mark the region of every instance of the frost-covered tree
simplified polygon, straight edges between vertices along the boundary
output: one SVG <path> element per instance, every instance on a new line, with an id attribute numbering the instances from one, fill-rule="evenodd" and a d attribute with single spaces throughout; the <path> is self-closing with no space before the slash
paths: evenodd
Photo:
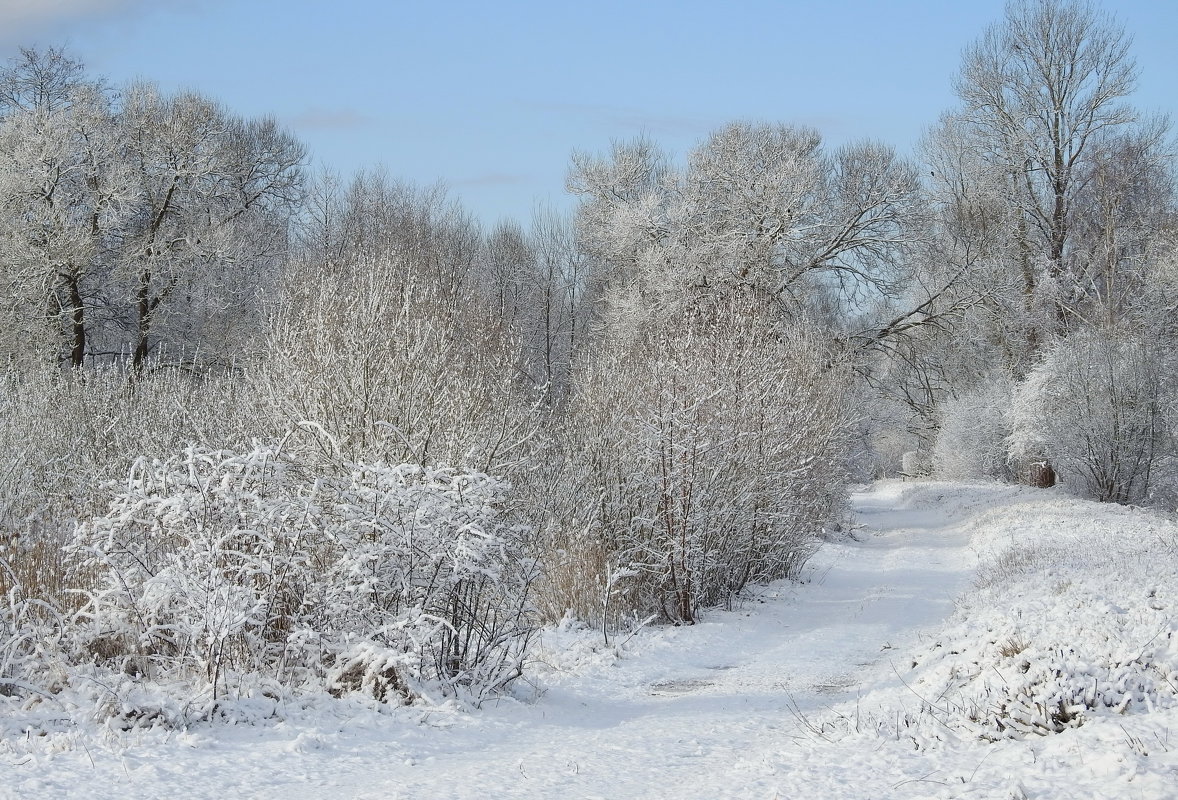
<path id="1" fill-rule="evenodd" d="M 718 130 L 690 154 L 684 170 L 670 168 L 667 158 L 644 140 L 616 146 L 609 157 L 575 156 L 567 185 L 583 199 L 578 221 L 589 248 L 607 267 L 614 305 L 672 303 L 715 289 L 746 287 L 791 314 L 829 315 L 870 298 L 894 292 L 904 271 L 902 252 L 918 238 L 923 213 L 915 168 L 875 142 L 851 145 L 827 154 L 816 131 L 785 125 L 735 123 Z"/>
<path id="2" fill-rule="evenodd" d="M 1046 456 L 1065 480 L 1100 501 L 1138 503 L 1148 499 L 1156 466 L 1167 454 L 1169 420 L 1165 399 L 1174 392 L 1172 353 L 1154 338 L 1134 329 L 1109 331 L 1087 330 L 1060 340 L 1014 393 L 1010 451 L 1016 462 L 1026 464 Z"/>
<path id="3" fill-rule="evenodd" d="M 271 120 L 244 120 L 193 92 L 167 97 L 151 84 L 135 84 L 116 94 L 83 74 L 81 65 L 57 51 L 24 51 L 0 76 L 0 237 L 7 253 L 0 276 L 8 290 L 10 326 L 38 342 L 37 316 L 45 318 L 50 351 L 58 347 L 75 368 L 90 360 L 129 356 L 137 367 L 161 344 L 218 356 L 229 355 L 259 317 L 257 290 L 274 282 L 279 259 L 286 249 L 289 219 L 301 201 L 303 147 Z"/>
<path id="4" fill-rule="evenodd" d="M 966 51 L 955 87 L 963 105 L 942 126 L 939 147 L 965 147 L 970 156 L 935 177 L 944 190 L 953 187 L 958 198 L 953 210 L 984 207 L 990 210 L 973 218 L 973 235 L 988 237 L 987 221 L 999 224 L 1006 265 L 991 289 L 998 294 L 1014 289 L 1031 317 L 1017 327 L 1035 348 L 1048 342 L 1052 333 L 1065 333 L 1086 317 L 1085 303 L 1115 300 L 1108 294 L 1111 276 L 1126 271 L 1095 255 L 1108 238 L 1111 209 L 1119 207 L 1135 175 L 1137 192 L 1151 192 L 1141 182 L 1166 169 L 1163 150 L 1164 128 L 1155 122 L 1144 123 L 1127 100 L 1135 86 L 1137 70 L 1129 50 L 1129 38 L 1113 18 L 1084 3 L 1059 0 L 1022 0 L 1008 4 L 1005 17 Z M 1152 201 L 1168 201 L 1168 189 L 1154 179 Z M 1123 209 L 1128 217 L 1142 206 Z"/>
<path id="5" fill-rule="evenodd" d="M 4 351 L 10 356 L 31 350 L 41 357 L 56 358 L 59 348 L 68 362 L 80 367 L 86 358 L 94 313 L 101 308 L 112 273 L 112 253 L 119 245 L 128 194 L 114 132 L 115 107 L 109 91 L 81 77 L 80 66 L 54 49 L 45 53 L 28 50 L 0 76 L 0 90 L 5 104 L 0 105 L 0 237 L 5 253 L 0 270 L 5 290 Z"/>
<path id="6" fill-rule="evenodd" d="M 132 361 L 140 366 L 158 342 L 170 340 L 181 345 L 221 348 L 241 325 L 240 315 L 257 319 L 256 296 L 261 287 L 275 283 L 275 260 L 286 251 L 288 221 L 302 199 L 302 146 L 272 120 L 245 120 L 231 115 L 214 102 L 192 92 L 166 97 L 150 84 L 138 84 L 124 92 L 118 128 L 130 179 L 132 216 L 118 267 L 129 286 Z"/>
<path id="7" fill-rule="evenodd" d="M 611 335 L 587 357 L 578 373 L 559 436 L 562 453 L 550 455 L 558 484 L 549 496 L 551 566 L 559 571 L 564 559 L 579 560 L 583 582 L 598 582 L 596 593 L 577 584 L 553 587 L 576 612 L 590 618 L 619 613 L 655 614 L 677 622 L 693 622 L 701 608 L 728 601 L 749 583 L 793 576 L 812 552 L 818 533 L 838 521 L 845 484 L 844 462 L 849 426 L 845 371 L 828 360 L 819 341 L 801 328 L 779 327 L 758 300 L 736 296 L 702 301 L 686 318 L 649 320 L 634 334 Z"/>

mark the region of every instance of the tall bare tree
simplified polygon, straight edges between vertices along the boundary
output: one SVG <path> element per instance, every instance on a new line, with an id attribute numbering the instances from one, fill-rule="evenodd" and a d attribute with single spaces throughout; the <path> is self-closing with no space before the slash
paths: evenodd
<path id="1" fill-rule="evenodd" d="M 956 122 L 989 171 L 1008 184 L 1004 192 L 1017 215 L 1014 219 L 1018 262 L 1026 296 L 1034 296 L 1046 281 L 1055 294 L 1056 314 L 1053 329 L 1068 324 L 1068 309 L 1080 291 L 1075 237 L 1080 195 L 1084 190 L 1091 160 L 1100 153 L 1103 143 L 1137 121 L 1137 113 L 1124 100 L 1135 88 L 1136 68 L 1129 51 L 1129 38 L 1115 20 L 1086 3 L 1061 0 L 1016 0 L 1007 6 L 1004 21 L 991 27 L 967 52 L 955 86 L 963 105 Z"/>

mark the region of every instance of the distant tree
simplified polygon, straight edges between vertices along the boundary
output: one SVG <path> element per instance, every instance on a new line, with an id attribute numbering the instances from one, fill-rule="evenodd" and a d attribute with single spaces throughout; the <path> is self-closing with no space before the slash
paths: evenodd
<path id="1" fill-rule="evenodd" d="M 100 84 L 82 79 L 79 65 L 57 51 L 22 50 L 21 56 L 0 75 L 0 234 L 7 256 L 0 267 L 8 293 L 7 328 L 21 332 L 24 341 L 7 344 L 9 354 L 40 340 L 49 354 L 64 344 L 65 359 L 80 367 L 86 356 L 90 323 L 86 313 L 98 305 L 111 275 L 111 250 L 118 246 L 127 192 L 114 133 L 115 110 L 111 96 Z"/>
<path id="2" fill-rule="evenodd" d="M 535 255 L 532 244 L 520 224 L 513 220 L 504 220 L 493 227 L 486 237 L 483 257 L 485 263 L 484 292 L 492 301 L 493 306 L 506 327 L 515 330 L 521 325 L 524 308 L 528 305 L 527 296 L 530 290 Z"/>
<path id="3" fill-rule="evenodd" d="M 964 137 L 1009 207 L 1008 217 L 1013 224 L 1013 256 L 1027 299 L 1047 291 L 1055 307 L 1054 319 L 1037 323 L 1047 329 L 1028 332 L 1035 342 L 1071 323 L 1070 311 L 1087 288 L 1076 235 L 1087 210 L 1081 197 L 1089 187 L 1094 160 L 1102 158 L 1110 142 L 1130 129 L 1139 116 L 1124 100 L 1135 88 L 1136 70 L 1125 31 L 1109 17 L 1085 3 L 1060 0 L 1019 0 L 1008 4 L 1004 21 L 990 28 L 980 40 L 966 50 L 956 88 L 963 105 L 951 128 Z"/>
<path id="4" fill-rule="evenodd" d="M 144 84 L 131 87 L 125 94 L 119 128 L 133 193 L 134 212 L 121 261 L 122 273 L 130 283 L 133 312 L 132 363 L 142 365 L 158 338 L 156 332 L 161 323 L 169 322 L 178 341 L 199 347 L 202 337 L 194 331 L 212 315 L 223 325 L 230 321 L 226 316 L 254 298 L 258 286 L 273 278 L 273 264 L 286 248 L 289 222 L 302 200 L 304 148 L 272 120 L 244 120 L 229 114 L 213 101 L 190 92 L 166 98 L 153 86 Z"/>
<path id="5" fill-rule="evenodd" d="M 585 326 L 584 299 L 587 288 L 587 267 L 575 230 L 568 220 L 551 209 L 537 209 L 533 217 L 529 240 L 533 253 L 529 283 L 532 288 L 529 307 L 524 310 L 530 322 L 530 330 L 523 331 L 523 343 L 529 351 L 526 358 L 536 384 L 544 387 L 550 398 L 563 397 L 568 391 L 574 353 L 586 334 Z"/>

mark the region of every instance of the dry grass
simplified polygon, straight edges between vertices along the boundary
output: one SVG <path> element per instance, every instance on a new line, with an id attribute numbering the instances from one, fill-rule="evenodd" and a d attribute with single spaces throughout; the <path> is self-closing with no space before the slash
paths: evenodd
<path id="1" fill-rule="evenodd" d="M 579 541 L 579 536 L 571 540 L 559 535 L 550 540 L 541 561 L 546 566 L 535 591 L 536 604 L 545 622 L 557 622 L 568 612 L 587 622 L 597 621 L 601 617 L 610 553 L 603 543 Z"/>
<path id="2" fill-rule="evenodd" d="M 1007 550 L 992 559 L 984 560 L 978 569 L 975 579 L 975 587 L 982 588 L 1002 584 L 1022 579 L 1031 574 L 1061 564 L 1067 563 L 1075 556 L 1074 552 L 1062 546 L 1040 545 L 1018 545 Z"/>
<path id="3" fill-rule="evenodd" d="M 1018 655 L 1027 649 L 1031 644 L 1019 634 L 1015 634 L 998 644 L 998 653 L 1005 658 L 1011 658 Z"/>
<path id="4" fill-rule="evenodd" d="M 645 607 L 641 599 L 647 581 L 641 576 L 620 577 L 617 566 L 613 561 L 614 553 L 606 542 L 586 536 L 566 537 L 559 533 L 550 538 L 541 559 L 545 567 L 535 589 L 534 598 L 543 622 L 557 622 L 570 612 L 574 617 L 595 627 L 605 627 L 610 630 L 620 630 L 633 623 L 638 609 Z"/>
<path id="5" fill-rule="evenodd" d="M 43 600 L 60 609 L 64 609 L 78 602 L 79 576 L 68 569 L 61 534 L 54 531 L 45 531 L 40 534 L 28 533 L 18 536 L 7 533 L 0 533 L 0 595 L 6 595 L 15 588 L 22 597 Z"/>

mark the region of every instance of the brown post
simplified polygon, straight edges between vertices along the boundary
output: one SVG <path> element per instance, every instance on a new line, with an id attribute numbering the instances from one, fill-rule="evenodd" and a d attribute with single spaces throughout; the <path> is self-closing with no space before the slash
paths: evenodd
<path id="1" fill-rule="evenodd" d="M 1049 460 L 1045 459 L 1041 459 L 1029 462 L 1028 466 L 1026 479 L 1027 485 L 1038 488 L 1048 488 L 1053 487 L 1056 483 L 1056 474 Z"/>

